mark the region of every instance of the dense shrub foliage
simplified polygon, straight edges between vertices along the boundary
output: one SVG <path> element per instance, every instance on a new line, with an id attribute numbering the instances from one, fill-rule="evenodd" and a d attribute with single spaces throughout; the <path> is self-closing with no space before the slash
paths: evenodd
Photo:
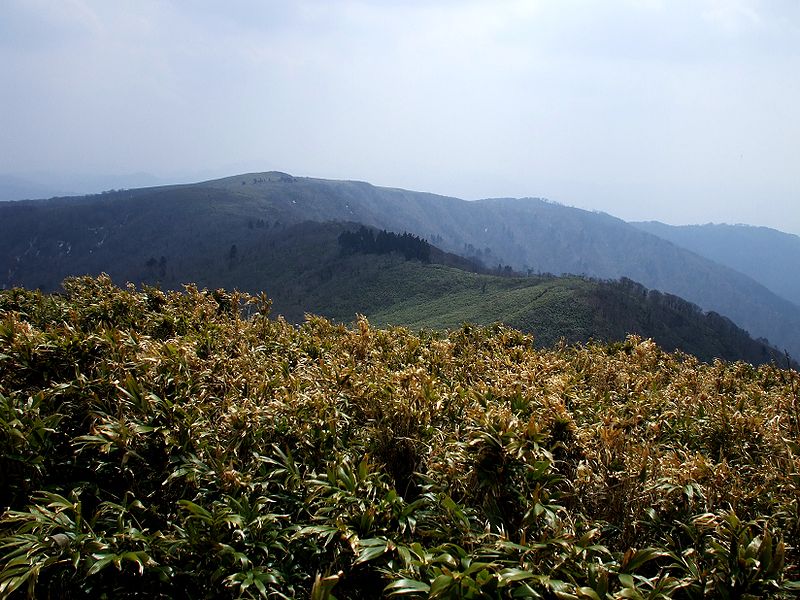
<path id="1" fill-rule="evenodd" d="M 182 294 L 118 289 L 105 277 L 66 280 L 61 297 L 14 289 L 0 295 L 0 597 L 96 597 L 441 598 L 791 598 L 800 590 L 800 374 L 770 366 L 700 362 L 686 355 L 665 353 L 649 341 L 631 338 L 619 344 L 533 349 L 532 338 L 509 328 L 464 328 L 444 334 L 374 329 L 362 318 L 350 329 L 310 316 L 300 328 L 269 317 L 269 300 L 190 287 Z"/>

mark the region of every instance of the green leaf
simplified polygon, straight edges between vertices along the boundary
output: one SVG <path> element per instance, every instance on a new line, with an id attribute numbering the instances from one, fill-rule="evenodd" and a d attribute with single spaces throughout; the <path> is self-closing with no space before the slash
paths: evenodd
<path id="1" fill-rule="evenodd" d="M 601 600 L 600 597 L 595 590 L 589 587 L 584 586 L 577 589 L 579 599 L 580 598 L 587 598 L 591 600 Z"/>
<path id="2" fill-rule="evenodd" d="M 155 566 L 155 561 L 143 551 L 137 552 L 125 552 L 120 559 L 132 562 L 137 565 L 139 575 L 143 574 L 145 565 L 150 566 Z"/>
<path id="3" fill-rule="evenodd" d="M 452 576 L 442 574 L 435 578 L 430 588 L 429 598 L 433 599 L 439 597 L 450 588 L 454 581 Z"/>
<path id="4" fill-rule="evenodd" d="M 403 578 L 395 581 L 391 583 L 384 588 L 384 592 L 388 592 L 388 596 L 394 596 L 414 594 L 428 594 L 431 588 L 428 584 L 415 580 Z"/>
<path id="5" fill-rule="evenodd" d="M 479 562 L 475 562 L 470 564 L 463 572 L 464 575 L 470 575 L 477 572 L 482 570 L 490 566 L 489 563 Z"/>
<path id="6" fill-rule="evenodd" d="M 529 600 L 542 600 L 543 596 L 537 591 L 533 588 L 526 584 L 521 585 L 516 587 L 512 594 L 512 598 L 523 598 Z"/>
<path id="7" fill-rule="evenodd" d="M 32 575 L 34 571 L 30 569 L 25 569 L 21 575 L 13 577 L 7 578 L 7 574 L 3 572 L 4 580 L 0 584 L 0 595 L 5 598 L 25 583 Z"/>
<path id="8" fill-rule="evenodd" d="M 787 581 L 782 584 L 782 588 L 789 591 L 800 591 L 800 581 Z"/>
<path id="9" fill-rule="evenodd" d="M 501 571 L 499 575 L 501 579 L 508 582 L 513 582 L 537 577 L 529 571 L 517 568 L 508 568 Z"/>
<path id="10" fill-rule="evenodd" d="M 179 500 L 178 503 L 181 507 L 188 511 L 193 515 L 199 518 L 203 521 L 209 523 L 213 522 L 213 515 L 206 509 L 188 500 Z"/>
<path id="11" fill-rule="evenodd" d="M 623 587 L 628 588 L 635 588 L 634 578 L 629 574 L 622 573 L 618 575 L 618 577 L 620 582 Z"/>
<path id="12" fill-rule="evenodd" d="M 268 597 L 268 593 L 266 587 L 260 578 L 256 577 L 254 580 L 254 584 L 262 597 Z"/>
<path id="13" fill-rule="evenodd" d="M 390 543 L 386 540 L 382 540 L 375 538 L 364 540 L 359 540 L 359 545 L 364 547 L 363 548 L 354 564 L 359 564 L 367 562 L 376 558 L 384 554 L 389 547 Z"/>
<path id="14" fill-rule="evenodd" d="M 656 548 L 648 548 L 637 550 L 632 548 L 625 552 L 620 569 L 622 573 L 635 573 L 642 565 L 651 560 L 667 556 L 669 554 Z"/>
<path id="15" fill-rule="evenodd" d="M 94 558 L 98 559 L 92 565 L 88 571 L 86 576 L 91 576 L 98 573 L 107 566 L 120 558 L 115 554 L 106 554 L 104 555 L 93 555 Z"/>
<path id="16" fill-rule="evenodd" d="M 444 564 L 453 569 L 457 569 L 459 562 L 451 553 L 444 552 L 435 557 L 432 562 L 436 564 Z"/>

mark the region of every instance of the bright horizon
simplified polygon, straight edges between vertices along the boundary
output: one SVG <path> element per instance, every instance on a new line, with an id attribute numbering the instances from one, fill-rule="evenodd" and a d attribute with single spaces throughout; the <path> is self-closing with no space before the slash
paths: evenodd
<path id="1" fill-rule="evenodd" d="M 253 171 L 280 170 L 299 176 L 355 180 L 469 199 L 534 196 L 631 220 L 657 220 L 672 224 L 745 223 L 800 234 L 800 4 L 789 0 L 667 0 L 455 2 L 210 2 L 8 0 L 0 6 L 0 75 L 5 83 L 0 105 L 0 173 L 61 187 L 80 180 L 122 181 L 130 173 L 151 173 L 154 183 L 189 182 Z"/>

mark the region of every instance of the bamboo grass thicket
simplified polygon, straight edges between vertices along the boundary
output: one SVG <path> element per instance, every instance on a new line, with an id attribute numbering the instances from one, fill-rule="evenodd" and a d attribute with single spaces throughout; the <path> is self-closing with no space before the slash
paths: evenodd
<path id="1" fill-rule="evenodd" d="M 374 328 L 362 317 L 350 328 L 311 315 L 299 328 L 271 315 L 269 299 L 187 286 L 183 293 L 118 287 L 102 277 L 66 279 L 62 296 L 19 289 L 0 291 L 0 597 L 62 597 L 465 598 L 794 598 L 800 589 L 800 373 L 778 367 L 719 362 L 707 364 L 633 336 L 618 343 L 534 348 L 532 337 L 501 325 L 437 332 Z"/>

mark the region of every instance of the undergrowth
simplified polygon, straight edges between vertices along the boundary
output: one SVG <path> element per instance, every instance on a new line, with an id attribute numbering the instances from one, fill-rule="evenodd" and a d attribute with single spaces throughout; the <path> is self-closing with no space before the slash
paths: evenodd
<path id="1" fill-rule="evenodd" d="M 17 289 L 0 294 L 0 597 L 93 597 L 436 598 L 792 598 L 800 591 L 800 374 L 772 366 L 701 362 L 634 337 L 613 345 L 588 344 L 536 351 L 531 337 L 505 327 L 464 327 L 447 333 L 372 328 L 363 317 L 351 329 L 311 316 L 300 328 L 271 317 L 268 298 L 187 287 L 183 293 L 116 288 L 104 277 L 66 279 L 62 296 Z"/>

